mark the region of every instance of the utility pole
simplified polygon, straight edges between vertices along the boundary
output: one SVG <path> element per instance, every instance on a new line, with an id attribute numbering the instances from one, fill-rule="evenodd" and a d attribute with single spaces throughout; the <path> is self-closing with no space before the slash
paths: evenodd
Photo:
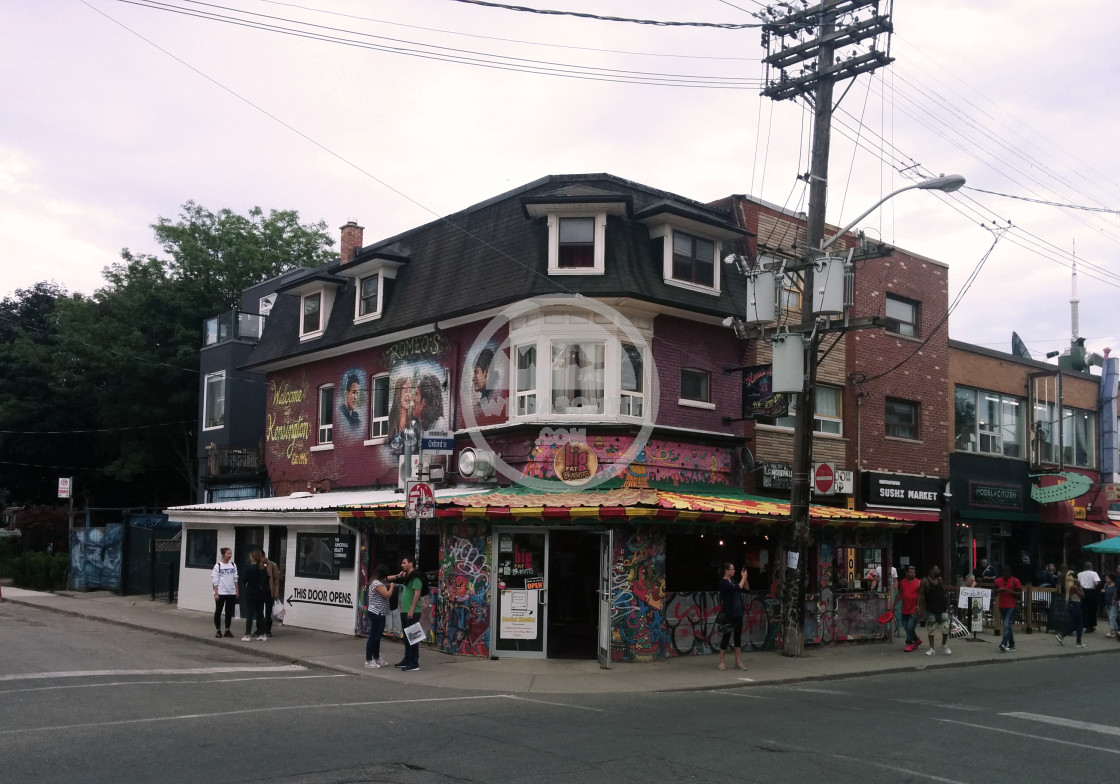
<path id="1" fill-rule="evenodd" d="M 763 27 L 763 43 L 767 48 L 767 87 L 761 94 L 777 101 L 812 93 L 815 115 L 809 179 L 809 209 L 807 219 L 807 246 L 802 268 L 801 330 L 807 333 L 805 375 L 795 418 L 790 506 L 792 534 L 786 573 L 792 573 L 783 596 L 783 656 L 804 655 L 804 631 L 803 618 L 807 553 L 810 542 L 809 516 L 814 414 L 814 398 L 819 338 L 813 307 L 814 275 L 813 262 L 824 240 L 825 215 L 834 84 L 890 63 L 889 53 L 872 48 L 869 52 L 837 61 L 837 49 L 885 34 L 892 32 L 889 16 L 872 12 L 870 18 L 860 20 L 859 13 L 869 6 L 879 9 L 878 0 L 824 0 L 819 5 L 774 19 Z M 792 76 L 788 72 L 800 64 L 802 71 Z M 772 68 L 781 74 L 771 79 Z M 777 38 L 777 51 L 770 51 Z M 802 41 L 807 32 L 811 38 Z"/>

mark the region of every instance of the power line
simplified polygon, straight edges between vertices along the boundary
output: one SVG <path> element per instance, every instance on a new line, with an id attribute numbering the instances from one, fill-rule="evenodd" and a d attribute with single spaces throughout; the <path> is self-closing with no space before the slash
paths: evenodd
<path id="1" fill-rule="evenodd" d="M 1120 210 L 1094 207 L 1049 201 L 1040 199 L 1036 199 L 977 188 L 970 186 L 965 186 L 967 190 L 972 190 L 992 195 L 1039 204 L 1070 209 L 1113 214 L 1120 215 Z"/>
<path id="2" fill-rule="evenodd" d="M 569 16 L 600 21 L 623 22 L 659 26 L 715 28 L 733 30 L 763 27 L 760 23 L 721 23 L 699 22 L 664 21 L 605 16 L 580 12 L 538 9 L 521 6 L 508 5 L 491 2 L 484 0 L 451 0 L 451 1 L 504 10 L 532 13 L 536 14 Z"/>

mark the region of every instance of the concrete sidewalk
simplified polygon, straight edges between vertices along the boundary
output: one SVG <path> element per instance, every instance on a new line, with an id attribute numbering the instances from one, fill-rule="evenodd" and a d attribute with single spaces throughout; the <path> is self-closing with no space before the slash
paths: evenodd
<path id="1" fill-rule="evenodd" d="M 773 684 L 989 663 L 1120 651 L 1118 641 L 1104 637 L 1106 623 L 1084 638 L 1089 648 L 1075 649 L 1072 638 L 1060 647 L 1052 634 L 1016 632 L 1016 653 L 1002 653 L 989 630 L 979 636 L 980 641 L 950 640 L 951 655 L 944 655 L 939 645 L 936 655 L 925 656 L 926 644 L 916 652 L 905 653 L 900 638 L 884 643 L 841 643 L 808 647 L 805 657 L 791 658 L 772 651 L 743 653 L 746 671 L 733 671 L 730 651 L 727 671 L 719 671 L 717 655 L 688 656 L 646 663 L 621 663 L 604 670 L 593 661 L 504 658 L 497 660 L 453 656 L 426 649 L 421 652 L 419 671 L 406 674 L 392 667 L 372 670 L 364 668 L 364 638 L 276 625 L 275 636 L 263 642 L 213 637 L 212 613 L 185 610 L 141 596 L 122 597 L 106 592 L 39 592 L 3 586 L 0 601 L 91 619 L 246 651 L 253 655 L 369 677 L 402 680 L 412 684 L 452 689 L 544 694 L 581 693 L 622 693 L 712 689 L 749 684 Z M 392 664 L 401 659 L 402 643 L 385 639 L 381 656 Z M 242 622 L 235 619 L 235 632 L 243 631 Z"/>

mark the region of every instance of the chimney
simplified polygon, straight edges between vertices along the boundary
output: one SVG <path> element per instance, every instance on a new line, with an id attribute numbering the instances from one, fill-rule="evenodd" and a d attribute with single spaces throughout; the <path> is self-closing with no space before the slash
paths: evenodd
<path id="1" fill-rule="evenodd" d="M 350 219 L 344 226 L 340 227 L 341 236 L 340 249 L 340 260 L 341 264 L 347 264 L 353 260 L 362 246 L 364 227 L 358 225 L 356 221 Z"/>

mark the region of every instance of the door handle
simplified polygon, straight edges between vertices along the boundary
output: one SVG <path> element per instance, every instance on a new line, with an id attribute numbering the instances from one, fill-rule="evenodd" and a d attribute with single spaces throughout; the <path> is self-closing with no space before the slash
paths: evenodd
<path id="1" fill-rule="evenodd" d="M 539 590 L 538 595 L 538 604 L 542 606 L 547 605 L 546 597 L 547 591 L 546 587 Z"/>

